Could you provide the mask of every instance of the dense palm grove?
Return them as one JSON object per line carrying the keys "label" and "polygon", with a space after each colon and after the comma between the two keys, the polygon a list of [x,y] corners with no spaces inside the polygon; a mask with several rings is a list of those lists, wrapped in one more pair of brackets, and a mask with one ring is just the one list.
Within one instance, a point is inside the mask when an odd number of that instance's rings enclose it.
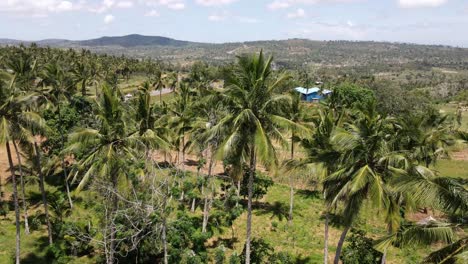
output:
{"label": "dense palm grove", "polygon": [[[446,157],[449,146],[467,143],[467,132],[461,129],[462,116],[441,115],[423,94],[408,94],[395,103],[367,88],[377,86],[369,80],[334,79],[332,96],[319,104],[303,104],[297,95],[289,92],[294,85],[309,85],[313,80],[306,71],[273,70],[272,60],[262,53],[240,56],[235,63],[219,67],[198,63],[182,68],[165,63],[93,54],[89,52],[32,47],[6,47],[0,49],[0,142],[6,149],[8,161],[8,177],[0,178],[0,214],[14,218],[16,234],[16,249],[12,259],[19,264],[28,248],[20,247],[22,238],[42,230],[46,237],[45,263],[67,263],[78,257],[89,256],[95,263],[303,263],[291,252],[274,251],[266,242],[252,234],[253,210],[280,174],[287,175],[289,194],[287,213],[288,225],[294,225],[294,198],[297,187],[293,175],[313,171],[318,181],[323,209],[323,263],[386,263],[388,248],[403,248],[409,245],[438,245],[432,253],[419,260],[425,263],[465,263],[468,259],[468,237],[464,231],[467,222],[468,198],[466,180],[441,176],[431,167],[440,159]],[[354,227],[365,206],[381,215],[388,235],[371,240]],[[222,232],[229,232],[243,242],[243,251],[226,253],[230,243],[209,250],[208,241]],[[444,217],[419,222],[411,221],[409,217],[414,211],[436,211]],[[234,221],[246,213],[245,237],[238,237],[232,227]],[[122,87],[135,76],[143,77],[141,83],[127,97]],[[337,245],[330,245],[328,231],[332,224],[342,231]],[[223,164],[224,173],[215,173],[215,164]],[[196,163],[196,170],[188,170],[188,162]],[[166,88],[174,91],[163,96],[162,91]]]}

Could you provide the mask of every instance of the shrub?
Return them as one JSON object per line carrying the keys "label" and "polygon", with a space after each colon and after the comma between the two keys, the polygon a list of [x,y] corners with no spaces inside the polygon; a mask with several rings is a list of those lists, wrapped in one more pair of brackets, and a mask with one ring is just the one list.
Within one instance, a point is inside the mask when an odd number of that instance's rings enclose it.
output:
{"label": "shrub", "polygon": [[365,232],[361,230],[351,229],[351,235],[347,239],[349,244],[344,248],[341,256],[340,257],[344,264],[372,264],[381,263],[382,253],[378,251],[373,248],[373,240],[365,236]]}

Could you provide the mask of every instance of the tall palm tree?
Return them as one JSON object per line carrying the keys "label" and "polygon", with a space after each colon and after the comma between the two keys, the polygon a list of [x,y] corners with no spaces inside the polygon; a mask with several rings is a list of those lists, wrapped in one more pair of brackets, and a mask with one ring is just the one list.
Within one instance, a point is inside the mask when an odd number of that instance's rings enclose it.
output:
{"label": "tall palm tree", "polygon": [[74,66],[72,70],[73,78],[74,78],[76,83],[79,83],[81,91],[82,96],[86,96],[87,94],[87,85],[91,78],[91,73],[86,64],[86,61],[77,61]]}
{"label": "tall palm tree", "polygon": [[434,120],[422,114],[402,117],[396,125],[397,133],[395,138],[396,148],[400,148],[409,152],[409,158],[422,162],[427,167],[434,164],[439,158],[447,155],[447,147],[452,145],[455,143],[453,134],[450,127],[448,116],[443,116]]}
{"label": "tall palm tree", "polygon": [[[13,72],[13,76],[10,81],[10,89],[17,89],[16,92],[23,91],[27,92],[30,91],[35,79],[36,65],[37,60],[29,53],[23,48],[19,48],[18,50],[9,56],[6,60],[6,66]],[[15,141],[13,140],[12,142],[14,146],[17,161],[19,165],[19,169],[21,192],[21,196],[24,214],[25,233],[29,235],[29,225],[26,199],[25,198],[25,190],[23,173],[21,163],[21,156],[19,150]]]}
{"label": "tall palm tree", "polygon": [[169,121],[172,127],[176,132],[178,136],[175,143],[177,146],[178,152],[181,152],[181,158],[182,166],[184,166],[185,160],[185,155],[187,146],[186,143],[187,133],[191,131],[192,127],[193,115],[192,108],[194,101],[195,92],[185,83],[181,83],[179,89],[176,91],[175,98],[172,103],[171,111],[173,116]]}
{"label": "tall palm tree", "polygon": [[[201,192],[204,197],[203,219],[202,226],[202,232],[206,233],[214,190],[205,190],[205,187],[213,187],[212,180],[211,182],[215,151],[220,142],[222,130],[214,134],[210,132],[211,130],[225,114],[224,107],[219,99],[220,93],[212,90],[198,89],[197,97],[193,106],[193,110],[196,114],[196,118],[192,123],[192,127],[190,149],[196,148],[203,158],[206,157],[208,168],[208,172],[202,181],[203,182]],[[204,166],[206,164],[199,164]]]}
{"label": "tall palm tree", "polygon": [[[74,94],[75,90],[76,83],[72,76],[62,67],[59,62],[51,62],[44,67],[44,70],[41,75],[42,81],[38,84],[44,86],[47,90],[46,95],[49,101],[53,102],[57,108],[58,117],[60,122],[62,121],[61,108],[61,104],[66,101]],[[73,204],[70,192],[70,188],[68,182],[68,175],[67,168],[65,164],[65,156],[60,156],[61,164],[64,180],[66,190],[69,203],[71,208],[73,208]],[[60,129],[59,131],[61,143],[61,149],[65,148],[65,139],[64,132]]]}
{"label": "tall palm tree", "polygon": [[[370,199],[377,208],[386,208],[391,205],[391,195],[386,185],[393,174],[393,168],[400,168],[406,165],[406,160],[396,153],[392,152],[387,139],[391,128],[389,124],[390,120],[384,118],[377,113],[374,105],[370,105],[366,111],[358,111],[354,120],[345,124],[343,128],[336,130],[331,139],[333,149],[340,153],[337,163],[339,164],[337,170],[327,177],[323,183],[327,201],[332,207],[342,203],[344,208],[342,213],[345,220],[345,226],[338,243],[334,263],[338,264],[345,237],[366,199]],[[389,222],[392,226],[391,230],[396,230],[395,221]],[[393,216],[387,219],[394,220]]]}
{"label": "tall palm tree", "polygon": [[[340,153],[334,149],[332,142],[332,137],[336,129],[342,125],[344,118],[342,113],[337,113],[328,108],[323,109],[319,109],[318,114],[313,116],[312,121],[314,129],[311,137],[303,138],[301,139],[301,143],[306,153],[305,159],[291,159],[285,163],[287,170],[308,169],[308,165],[312,165],[316,168],[318,168],[321,175],[321,180],[324,181],[329,175],[338,170],[338,163],[336,162],[340,157]],[[328,264],[328,248],[329,226],[329,214],[331,210],[331,206],[330,199],[327,199],[327,193],[324,188],[323,193],[326,203],[326,209],[324,213],[325,220],[324,231],[324,263]]]}
{"label": "tall palm tree", "polygon": [[[291,102],[289,107],[286,112],[288,119],[297,124],[301,124],[301,125],[310,127],[310,124],[307,124],[307,121],[310,121],[306,114],[306,110],[303,104],[301,104],[301,95],[294,91],[291,94]],[[290,223],[292,223],[293,217],[294,195],[294,177],[293,173],[289,173],[290,193],[290,203],[288,221]],[[298,140],[298,135],[293,126],[291,130],[290,155],[290,159],[293,160],[295,152],[295,144]],[[310,130],[310,135],[312,132]],[[309,134],[305,136],[310,136]]]}
{"label": "tall palm tree", "polygon": [[[146,146],[141,142],[138,133],[132,133],[126,123],[125,116],[125,112],[122,106],[121,96],[118,90],[104,86],[102,88],[102,94],[97,105],[96,116],[99,122],[99,129],[81,129],[69,135],[70,146],[65,151],[70,152],[78,151],[84,154],[80,160],[80,167],[84,168],[80,182],[77,188],[78,191],[85,187],[92,177],[97,177],[109,183],[112,191],[108,196],[110,209],[109,220],[113,220],[115,213],[118,208],[118,200],[117,191],[119,179],[123,178],[127,173],[127,169],[126,162],[138,160],[139,154],[138,150],[146,150]],[[116,227],[114,221],[110,221],[110,236],[108,244],[106,247],[106,260],[109,264],[114,263],[115,259],[116,241]],[[73,181],[77,180],[76,176]]]}
{"label": "tall palm tree", "polygon": [[158,149],[162,149],[164,151],[169,149],[169,144],[164,136],[167,135],[167,128],[163,126],[157,126],[158,120],[158,114],[157,110],[155,106],[151,104],[151,86],[149,82],[145,82],[140,86],[138,93],[138,101],[136,115],[136,119],[138,126],[138,135],[148,148],[148,150]]}
{"label": "tall palm tree", "polygon": [[165,87],[170,89],[175,90],[176,86],[176,85],[178,82],[178,76],[177,72],[168,72],[163,78],[163,82]]}
{"label": "tall palm tree", "polygon": [[164,88],[164,80],[162,75],[162,71],[159,69],[157,69],[151,77],[152,79],[153,86],[155,90],[159,91],[159,99],[161,105],[162,103],[162,91]]}
{"label": "tall palm tree", "polygon": [[8,87],[2,82],[0,82],[0,144],[5,144],[10,168],[12,184],[13,184],[13,196],[15,212],[16,234],[16,248],[15,259],[16,263],[20,263],[20,215],[18,197],[17,179],[15,174],[10,143],[16,140],[23,141],[33,142],[33,138],[30,129],[32,127],[41,128],[45,125],[42,119],[38,114],[29,111],[25,111],[25,105],[31,104],[35,97],[33,93],[25,93],[15,88],[14,82]]}
{"label": "tall palm tree", "polygon": [[287,106],[290,98],[276,93],[276,89],[281,82],[285,80],[290,76],[284,74],[274,79],[271,67],[272,58],[265,59],[263,52],[254,55],[238,57],[237,64],[226,81],[226,90],[221,94],[221,99],[228,113],[217,125],[213,127],[213,131],[219,131],[224,127],[228,132],[223,138],[223,142],[219,147],[219,152],[225,156],[235,157],[240,163],[249,160],[248,198],[247,211],[247,230],[245,247],[246,251],[245,259],[246,263],[250,263],[251,241],[253,184],[257,165],[257,160],[270,169],[277,165],[276,151],[273,144],[274,140],[284,144],[287,142],[280,130],[294,126],[293,122],[284,117],[284,110]]}
{"label": "tall palm tree", "polygon": [[[447,177],[440,176],[428,168],[420,165],[415,164],[401,173],[394,181],[395,186],[397,190],[410,196],[417,205],[422,206],[432,206],[443,212],[449,216],[463,216],[468,210],[468,191],[463,180]],[[466,262],[466,257],[468,250],[468,237],[465,235],[454,241],[454,229],[466,228],[467,224],[463,221],[463,217],[449,217],[456,221],[446,223],[431,219],[426,222],[413,223],[409,222],[404,225],[398,231],[383,238],[378,242],[378,247],[385,248],[391,245],[399,245],[400,247],[417,244],[430,244],[440,242],[448,243],[445,247],[433,252],[424,259],[422,263],[459,263],[458,260],[462,263]]]}

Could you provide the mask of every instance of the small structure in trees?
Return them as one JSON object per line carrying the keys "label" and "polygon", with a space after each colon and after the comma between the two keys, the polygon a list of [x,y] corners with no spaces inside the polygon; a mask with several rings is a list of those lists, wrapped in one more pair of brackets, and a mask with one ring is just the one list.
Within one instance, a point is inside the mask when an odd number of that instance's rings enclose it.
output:
{"label": "small structure in trees", "polygon": [[317,102],[324,99],[328,97],[332,92],[331,90],[323,89],[316,87],[310,88],[296,87],[298,88],[293,89],[301,94],[301,100],[309,102]]}

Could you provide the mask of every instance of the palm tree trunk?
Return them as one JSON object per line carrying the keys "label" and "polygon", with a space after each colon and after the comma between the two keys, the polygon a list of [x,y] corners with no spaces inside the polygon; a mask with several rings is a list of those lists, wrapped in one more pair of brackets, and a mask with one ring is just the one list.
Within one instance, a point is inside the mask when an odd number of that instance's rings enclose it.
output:
{"label": "palm tree trunk", "polygon": [[159,89],[159,93],[160,105],[162,105],[162,89],[163,88]]}
{"label": "palm tree trunk", "polygon": [[[211,204],[210,200],[208,197],[208,195],[206,195],[204,201],[203,224],[202,222],[202,233],[206,233],[206,230],[208,222]],[[212,172],[213,161],[213,157],[214,156],[210,155],[210,159],[208,167],[208,179],[207,183],[210,181]]]}
{"label": "palm tree trunk", "polygon": [[50,219],[48,211],[48,204],[44,183],[44,176],[42,172],[41,165],[41,157],[40,150],[38,146],[37,142],[34,142],[34,146],[36,154],[36,165],[38,170],[39,180],[39,185],[42,198],[42,202],[44,207],[44,211],[46,219],[47,229],[48,227],[48,234],[49,244],[50,246],[53,242],[52,231]]}
{"label": "palm tree trunk", "polygon": [[166,219],[167,218],[163,217],[162,226],[162,239],[163,243],[164,259],[164,264],[168,264],[168,257],[167,240],[167,226]]}
{"label": "palm tree trunk", "polygon": [[15,151],[18,163],[20,176],[20,183],[22,192],[21,193],[22,197],[22,202],[24,214],[25,226],[25,234],[29,234],[30,233],[28,221],[28,216],[27,205],[25,197],[25,187],[23,173],[22,167],[21,156],[18,149],[17,145],[15,141],[13,141],[13,144]]}
{"label": "palm tree trunk", "polygon": [[20,263],[20,216],[18,198],[18,193],[17,189],[16,176],[14,172],[14,165],[12,159],[11,151],[10,146],[8,141],[7,140],[6,145],[7,153],[11,176],[12,180],[13,188],[13,194],[14,206],[15,214],[16,236],[16,244],[15,259],[15,263],[18,264]]}
{"label": "palm tree trunk", "polygon": [[329,217],[328,210],[325,214],[325,223],[324,240],[324,264],[328,264],[328,246],[329,228]]}
{"label": "palm tree trunk", "polygon": [[[68,174],[66,169],[64,157],[61,157],[61,164],[64,178],[65,188],[66,186],[66,191],[69,203],[71,209],[73,209],[73,203],[71,198],[70,191],[68,183]],[[61,140],[61,149],[63,150],[65,142],[63,132],[59,129]],[[59,102],[57,108],[58,106],[58,112],[59,122],[62,123],[61,110],[60,106],[60,102]]]}
{"label": "palm tree trunk", "polygon": [[386,262],[387,249],[387,247],[384,251],[381,261],[381,264],[385,264]]}
{"label": "palm tree trunk", "polygon": [[338,243],[337,246],[336,252],[334,260],[334,264],[338,264],[339,262],[342,249],[346,235],[350,228],[350,226],[346,226],[341,235]]}
{"label": "palm tree trunk", "polygon": [[182,167],[184,171],[185,169],[185,133],[183,130],[182,137]]}
{"label": "palm tree trunk", "polygon": [[86,80],[85,78],[82,82],[81,87],[81,92],[83,97],[85,97],[87,93],[86,88]]}
{"label": "palm tree trunk", "polygon": [[191,212],[194,212],[195,210],[196,202],[196,198],[194,198],[192,199]]}
{"label": "palm tree trunk", "polygon": [[291,141],[291,152],[290,154],[292,160],[294,157],[294,149],[295,151],[294,146],[294,132],[292,132]]}
{"label": "palm tree trunk", "polygon": [[251,240],[251,236],[252,214],[252,206],[253,190],[253,186],[255,174],[256,165],[255,148],[254,150],[255,145],[251,143],[250,158],[250,170],[248,182],[248,195],[247,218],[246,239],[245,250],[246,248],[245,264],[250,264]]}
{"label": "palm tree trunk", "polygon": [[238,205],[241,197],[240,198],[241,185],[241,181],[240,178],[237,182],[237,188],[236,193],[237,197],[236,206]]}
{"label": "palm tree trunk", "polygon": [[288,223],[291,224],[293,219],[293,211],[294,195],[294,188],[292,182],[292,176],[290,176],[291,180],[290,178],[290,205],[288,219]]}
{"label": "palm tree trunk", "polygon": [[[116,239],[116,227],[114,222],[114,218],[117,210],[118,203],[118,199],[117,194],[113,193],[111,195],[111,203],[110,222],[111,220],[110,227],[110,232],[109,260],[109,264],[110,264],[114,263],[115,259]],[[117,179],[116,175],[112,175],[112,190],[113,192],[117,192]]]}
{"label": "palm tree trunk", "polygon": [[[288,223],[291,224],[293,219],[293,211],[294,195],[293,176],[291,172],[290,177],[290,206],[288,219]],[[292,132],[291,141],[291,161],[294,157],[294,131]]]}

